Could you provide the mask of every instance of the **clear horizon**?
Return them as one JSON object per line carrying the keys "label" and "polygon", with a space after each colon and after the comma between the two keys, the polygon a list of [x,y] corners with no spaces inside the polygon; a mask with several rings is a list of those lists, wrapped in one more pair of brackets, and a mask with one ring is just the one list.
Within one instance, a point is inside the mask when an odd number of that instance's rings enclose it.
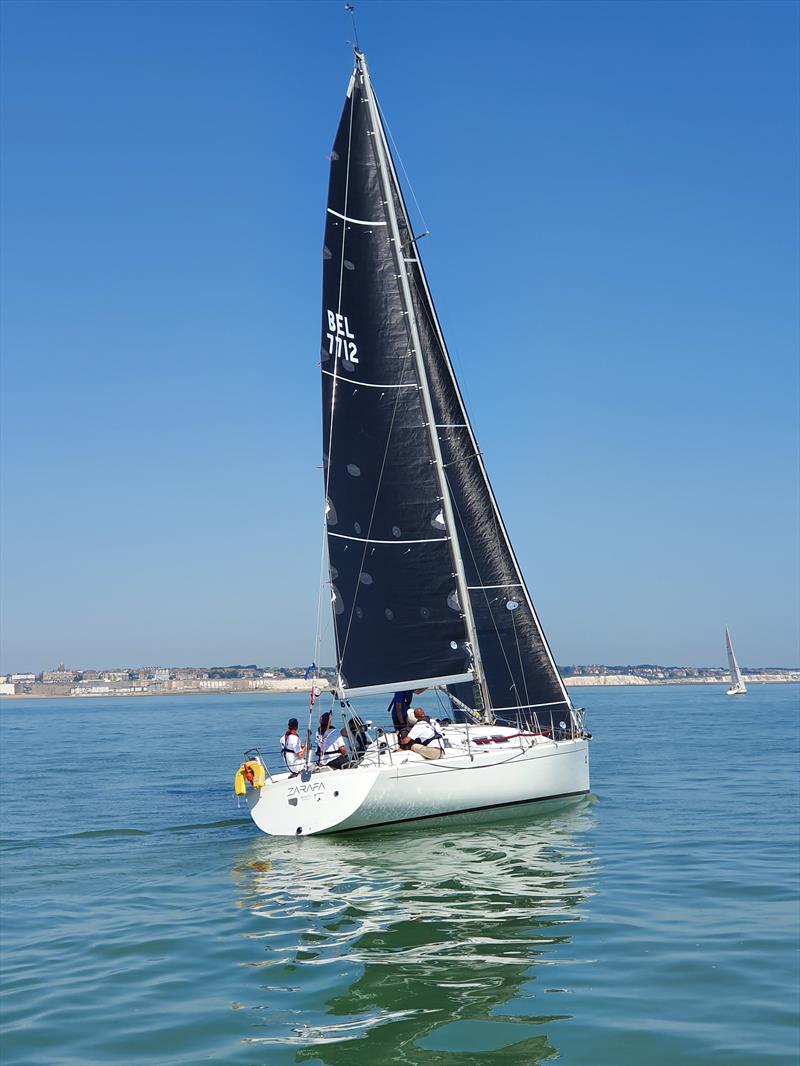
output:
{"label": "clear horizon", "polygon": [[[800,342],[798,184],[798,6],[778,3],[576,3],[482,5],[384,2],[357,5],[359,31],[382,104],[430,231],[420,249],[490,476],[557,663],[724,665],[726,623],[742,664],[797,663],[800,643],[797,355]],[[59,663],[309,662],[313,655],[322,510],[318,351],[322,230],[330,146],[351,68],[348,21],[338,1],[281,5],[231,2],[6,3],[2,47],[2,450],[1,673],[49,670]]]}

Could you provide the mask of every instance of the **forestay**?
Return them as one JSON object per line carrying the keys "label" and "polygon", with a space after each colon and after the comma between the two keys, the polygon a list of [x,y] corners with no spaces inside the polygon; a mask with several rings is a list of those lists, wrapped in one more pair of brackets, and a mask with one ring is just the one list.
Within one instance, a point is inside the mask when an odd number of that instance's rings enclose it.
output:
{"label": "forestay", "polygon": [[[472,610],[477,641],[476,660],[484,680],[483,695],[488,696],[495,720],[514,720],[519,708],[550,720],[549,707],[560,716],[570,702],[540,624],[498,508],[458,386],[411,230],[399,183],[394,175],[393,187],[405,251],[405,263],[412,285],[413,307],[422,342],[422,352],[434,410],[435,421]],[[475,707],[481,694],[477,685],[465,684],[450,686],[453,694],[462,702]]]}

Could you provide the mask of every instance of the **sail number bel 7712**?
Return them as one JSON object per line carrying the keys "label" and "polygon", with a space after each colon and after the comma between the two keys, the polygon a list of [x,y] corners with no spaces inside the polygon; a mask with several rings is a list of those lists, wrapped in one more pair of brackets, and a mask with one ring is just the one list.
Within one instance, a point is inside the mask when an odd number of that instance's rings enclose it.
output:
{"label": "sail number bel 7712", "polygon": [[347,316],[326,309],[329,330],[326,336],[329,354],[356,364],[360,361],[357,356],[358,349],[355,340],[355,335],[350,329]]}

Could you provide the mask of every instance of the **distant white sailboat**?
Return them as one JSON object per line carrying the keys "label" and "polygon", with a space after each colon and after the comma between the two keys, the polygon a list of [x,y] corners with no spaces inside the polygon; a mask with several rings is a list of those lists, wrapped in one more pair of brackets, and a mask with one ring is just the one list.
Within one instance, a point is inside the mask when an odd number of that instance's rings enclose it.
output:
{"label": "distant white sailboat", "polygon": [[726,694],[730,696],[745,694],[747,690],[733,650],[730,634],[726,625],[725,632],[726,648],[731,676],[731,685]]}

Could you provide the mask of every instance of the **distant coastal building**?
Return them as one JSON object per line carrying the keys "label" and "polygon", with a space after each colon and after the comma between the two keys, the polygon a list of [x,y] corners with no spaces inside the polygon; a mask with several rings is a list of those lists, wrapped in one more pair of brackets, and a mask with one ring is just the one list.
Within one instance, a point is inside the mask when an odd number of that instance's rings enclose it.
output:
{"label": "distant coastal building", "polygon": [[32,683],[36,681],[36,675],[33,673],[19,673],[10,675],[10,682],[17,684],[28,683]]}
{"label": "distant coastal building", "polygon": [[75,671],[64,670],[62,665],[59,669],[51,671],[44,671],[42,675],[42,682],[46,684],[67,684],[75,681],[78,675]]}
{"label": "distant coastal building", "polygon": [[146,666],[128,672],[141,680],[161,682],[169,681],[172,676],[177,676],[177,672],[165,667]]}
{"label": "distant coastal building", "polygon": [[59,685],[70,684],[76,680],[80,676],[78,672],[73,670],[67,670],[61,661],[55,670],[48,671],[44,671],[41,676],[41,682],[44,684],[55,684]]}
{"label": "distant coastal building", "polygon": [[99,694],[104,694],[112,691],[111,686],[98,678],[87,679],[80,681],[72,690],[72,694],[78,695]]}

